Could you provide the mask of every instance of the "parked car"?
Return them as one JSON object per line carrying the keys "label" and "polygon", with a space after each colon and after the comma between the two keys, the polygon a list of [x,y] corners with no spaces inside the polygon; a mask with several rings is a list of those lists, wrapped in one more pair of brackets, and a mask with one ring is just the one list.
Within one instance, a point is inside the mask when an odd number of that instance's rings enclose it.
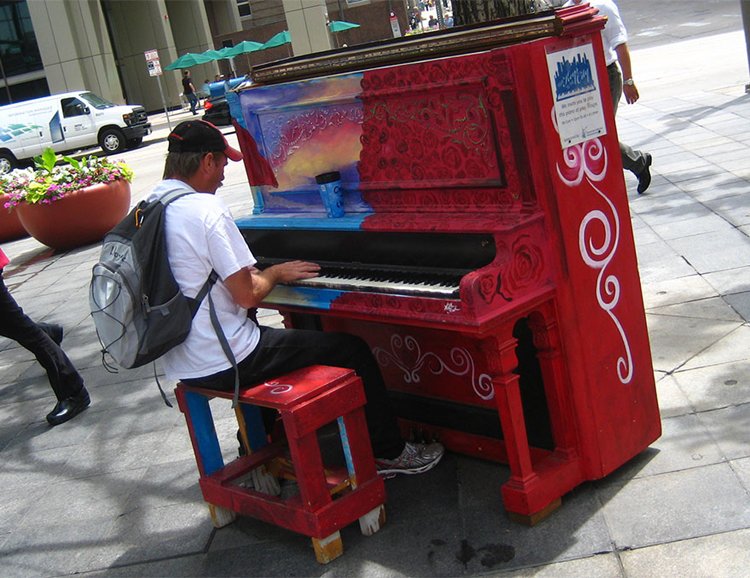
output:
{"label": "parked car", "polygon": [[247,79],[245,76],[224,81],[214,82],[209,84],[210,96],[204,100],[203,106],[204,112],[202,119],[218,126],[230,125],[232,121],[229,104],[226,99],[226,92],[227,88],[230,90],[235,88],[244,83]]}
{"label": "parked car", "polygon": [[231,120],[230,109],[224,94],[217,96],[212,96],[204,100],[203,106],[204,112],[202,119],[218,126],[231,125]]}

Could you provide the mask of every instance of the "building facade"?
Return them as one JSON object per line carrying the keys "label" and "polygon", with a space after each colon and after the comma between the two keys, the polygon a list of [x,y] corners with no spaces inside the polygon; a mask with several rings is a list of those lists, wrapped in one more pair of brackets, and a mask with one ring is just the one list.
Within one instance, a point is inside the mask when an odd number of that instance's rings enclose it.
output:
{"label": "building facade", "polygon": [[[73,90],[86,89],[116,103],[143,104],[149,112],[179,105],[181,92],[180,71],[168,71],[152,76],[145,57],[147,51],[157,51],[161,68],[188,52],[198,53],[247,40],[265,42],[279,31],[290,31],[291,44],[240,56],[232,60],[216,61],[193,67],[190,72],[197,87],[218,74],[246,74],[254,64],[337,47],[393,37],[391,14],[396,15],[400,30],[406,30],[407,0],[0,0],[0,105]],[[326,25],[329,19],[359,23],[361,27],[332,35]]]}

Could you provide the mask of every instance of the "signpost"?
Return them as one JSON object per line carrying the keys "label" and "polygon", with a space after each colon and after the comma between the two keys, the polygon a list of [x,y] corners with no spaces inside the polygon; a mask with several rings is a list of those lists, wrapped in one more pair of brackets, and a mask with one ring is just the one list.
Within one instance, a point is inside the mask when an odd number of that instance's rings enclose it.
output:
{"label": "signpost", "polygon": [[162,73],[158,52],[157,50],[148,50],[144,52],[148,71],[150,76],[156,76],[163,106],[169,130],[171,133],[171,124],[165,99],[160,77],[161,77]]}

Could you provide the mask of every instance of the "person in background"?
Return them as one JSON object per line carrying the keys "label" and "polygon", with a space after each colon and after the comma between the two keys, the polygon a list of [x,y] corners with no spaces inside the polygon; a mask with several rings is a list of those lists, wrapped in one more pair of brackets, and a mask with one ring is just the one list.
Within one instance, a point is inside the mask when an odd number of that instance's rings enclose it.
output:
{"label": "person in background", "polygon": [[90,404],[90,397],[81,377],[66,354],[59,346],[63,337],[63,328],[59,325],[36,323],[27,316],[11,295],[4,282],[2,273],[9,260],[0,248],[0,336],[6,337],[15,341],[35,355],[37,360],[47,373],[50,384],[58,400],[54,408],[46,417],[49,424],[55,426],[68,421],[86,409]]}
{"label": "person in background", "polygon": [[[633,76],[629,49],[627,44],[628,36],[617,6],[613,0],[570,0],[563,6],[571,6],[585,2],[598,10],[600,14],[607,17],[607,21],[601,34],[602,38],[613,106],[616,114],[620,99],[623,94],[627,103],[632,104],[638,101],[639,95]],[[623,167],[633,173],[638,179],[637,193],[642,195],[651,184],[651,175],[652,155],[632,148],[621,141],[619,145]]]}
{"label": "person in background", "polygon": [[[185,295],[194,297],[212,270],[220,277],[211,290],[217,316],[236,359],[240,384],[259,383],[295,369],[318,364],[354,369],[362,380],[367,400],[365,414],[378,469],[384,477],[425,472],[435,466],[443,456],[444,448],[439,443],[422,444],[403,441],[377,364],[366,342],[350,334],[262,327],[247,313],[259,305],[276,285],[317,276],[320,268],[317,264],[301,261],[282,262],[261,270],[255,268],[256,260],[225,205],[215,194],[222,183],[227,160],[240,161],[243,154],[229,145],[221,132],[209,122],[198,120],[181,122],[169,135],[163,180],[146,199],[155,201],[168,191],[198,192],[181,197],[170,204],[166,214],[165,228],[169,262],[177,282]],[[161,359],[167,377],[194,386],[218,390],[234,390],[235,371],[225,354],[211,323],[208,300],[204,300],[194,318],[191,331],[186,340],[166,353]]]}
{"label": "person in background", "polygon": [[198,104],[198,98],[196,92],[195,86],[193,85],[189,70],[184,70],[183,73],[182,83],[183,87],[183,94],[189,102],[192,115],[197,115],[196,109]]}
{"label": "person in background", "polygon": [[210,95],[210,82],[207,78],[201,87],[201,91],[200,89],[202,99],[203,98],[208,98]]}

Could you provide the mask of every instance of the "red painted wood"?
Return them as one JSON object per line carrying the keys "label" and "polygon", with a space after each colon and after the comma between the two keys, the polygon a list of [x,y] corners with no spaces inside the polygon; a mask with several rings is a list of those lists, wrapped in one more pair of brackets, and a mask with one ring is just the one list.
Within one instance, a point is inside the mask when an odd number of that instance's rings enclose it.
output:
{"label": "red painted wood", "polygon": [[[207,502],[316,538],[323,538],[358,519],[385,501],[384,483],[376,471],[363,409],[365,399],[361,381],[352,370],[322,366],[311,366],[259,385],[240,390],[240,403],[251,403],[280,409],[287,447],[276,443],[233,461],[210,476],[204,474],[195,440],[194,429],[185,399],[185,391],[191,391],[209,397],[232,398],[232,392],[219,392],[180,385],[176,391],[179,404],[185,415],[199,466],[201,488]],[[264,494],[235,485],[235,481],[257,467],[285,453],[289,452],[300,494],[284,499]],[[331,491],[349,476],[340,469],[329,472],[324,468],[316,433],[319,428],[341,416],[346,425],[354,469],[352,484],[332,498]]]}

